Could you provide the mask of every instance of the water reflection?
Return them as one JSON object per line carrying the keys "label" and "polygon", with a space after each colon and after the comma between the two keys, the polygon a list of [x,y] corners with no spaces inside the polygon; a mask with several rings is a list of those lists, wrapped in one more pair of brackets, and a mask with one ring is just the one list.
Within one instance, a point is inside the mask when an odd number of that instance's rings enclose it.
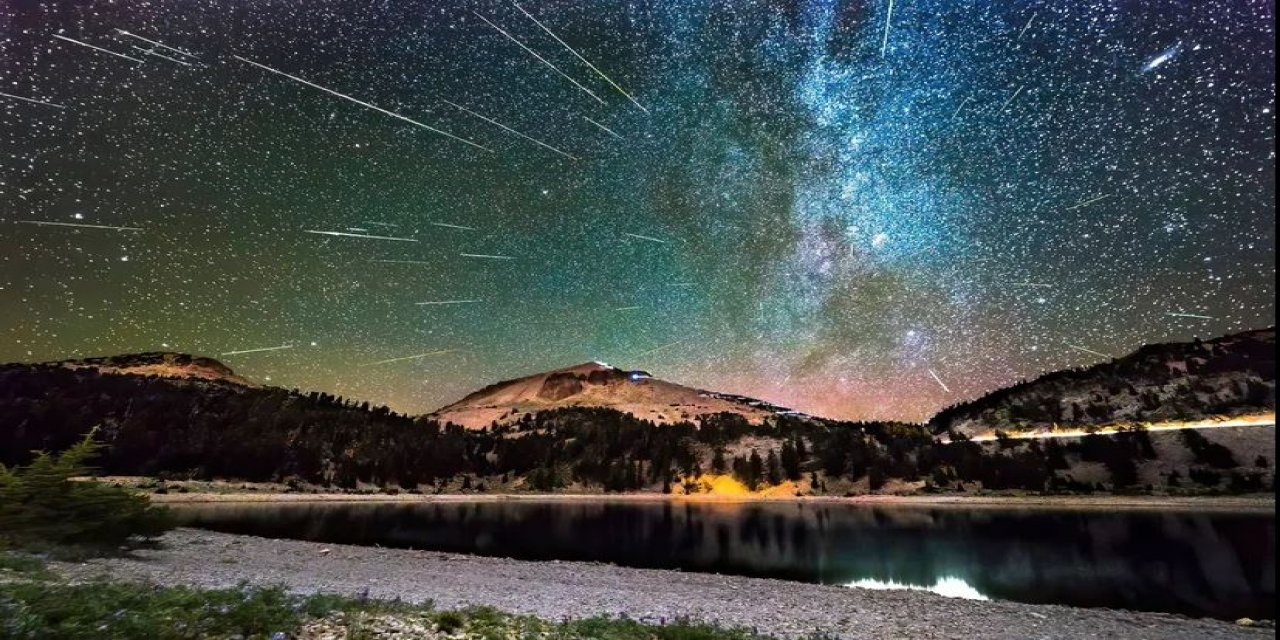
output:
{"label": "water reflection", "polygon": [[741,574],[845,585],[903,585],[999,599],[1164,611],[1229,618],[1275,618],[1274,514],[1022,510],[864,506],[805,503],[642,503],[601,500],[566,502],[527,501],[409,504],[363,504],[203,505],[186,507],[180,512],[189,524],[230,532],[354,544],[374,544],[521,558],[599,561],[623,565]]}

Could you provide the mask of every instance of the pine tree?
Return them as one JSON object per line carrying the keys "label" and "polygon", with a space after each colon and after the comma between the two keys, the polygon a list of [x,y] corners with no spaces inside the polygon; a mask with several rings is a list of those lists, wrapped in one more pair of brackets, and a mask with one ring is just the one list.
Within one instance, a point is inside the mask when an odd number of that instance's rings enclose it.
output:
{"label": "pine tree", "polygon": [[774,486],[781,484],[783,477],[782,468],[778,454],[775,449],[770,449],[766,458],[766,478],[769,485]]}
{"label": "pine tree", "polygon": [[711,466],[713,472],[717,474],[722,474],[726,472],[728,468],[727,462],[725,456],[725,450],[721,447],[716,447],[714,451]]}
{"label": "pine tree", "polygon": [[155,538],[174,525],[167,510],[153,507],[146,496],[121,488],[82,479],[95,471],[87,462],[97,455],[101,446],[94,441],[95,429],[82,440],[59,455],[39,453],[29,466],[9,469],[0,466],[0,541],[22,546],[70,544],[106,547],[125,545],[132,537]]}

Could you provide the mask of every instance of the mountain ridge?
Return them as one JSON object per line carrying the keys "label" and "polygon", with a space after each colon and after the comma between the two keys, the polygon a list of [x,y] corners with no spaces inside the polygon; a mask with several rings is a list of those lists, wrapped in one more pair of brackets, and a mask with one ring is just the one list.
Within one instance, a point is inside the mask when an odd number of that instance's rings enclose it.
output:
{"label": "mountain ridge", "polygon": [[236,374],[231,368],[215,358],[171,351],[156,351],[53,361],[37,363],[44,366],[56,366],[71,369],[92,369],[106,374],[152,376],[164,378],[199,380],[209,382],[218,382],[247,387],[256,387],[260,386]]}
{"label": "mountain ridge", "polygon": [[1094,426],[1129,423],[1193,421],[1211,417],[1233,417],[1255,412],[1275,412],[1275,326],[1230,334],[1208,340],[1156,343],[1142,346],[1129,354],[1086,367],[1050,372],[1028,381],[997,389],[974,400],[959,403],[940,411],[928,422],[936,433],[954,431],[969,435],[991,430],[1050,431],[1059,425]]}
{"label": "mountain ridge", "polygon": [[660,424],[699,419],[703,416],[728,413],[742,416],[753,424],[759,424],[774,415],[801,415],[792,410],[757,399],[694,388],[656,378],[646,371],[622,369],[599,361],[593,361],[576,365],[528,375],[491,384],[426,415],[443,423],[453,423],[472,429],[514,423],[524,416],[543,411],[572,407],[611,408]]}

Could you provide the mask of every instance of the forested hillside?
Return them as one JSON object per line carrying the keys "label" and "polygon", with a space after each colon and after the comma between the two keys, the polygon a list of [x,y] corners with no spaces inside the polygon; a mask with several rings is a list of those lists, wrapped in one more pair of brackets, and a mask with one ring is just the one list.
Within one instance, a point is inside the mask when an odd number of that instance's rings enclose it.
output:
{"label": "forested hillside", "polygon": [[579,408],[544,411],[497,428],[470,430],[322,394],[212,382],[112,374],[47,365],[0,366],[0,463],[8,465],[29,461],[32,449],[64,450],[95,426],[107,447],[100,463],[105,473],[180,479],[226,479],[281,482],[300,487],[371,488],[422,491],[669,491],[673,493],[771,491],[776,495],[841,495],[872,492],[1007,490],[1051,491],[1256,491],[1271,485],[1270,460],[1229,450],[1193,432],[1194,439],[1156,441],[1143,431],[1068,442],[942,442],[924,425],[892,423],[848,423],[782,415],[757,425],[736,414],[713,414],[700,421],[660,425],[612,410]]}
{"label": "forested hillside", "polygon": [[945,409],[930,421],[936,433],[958,431],[973,435],[1001,430],[1011,432],[1044,431],[1057,426],[1094,426],[1133,423],[1186,422],[1275,411],[1276,344],[1274,328],[1226,336],[1208,341],[1148,345],[1127,356],[1086,368],[1058,371],[1024,383],[995,391],[977,400]]}

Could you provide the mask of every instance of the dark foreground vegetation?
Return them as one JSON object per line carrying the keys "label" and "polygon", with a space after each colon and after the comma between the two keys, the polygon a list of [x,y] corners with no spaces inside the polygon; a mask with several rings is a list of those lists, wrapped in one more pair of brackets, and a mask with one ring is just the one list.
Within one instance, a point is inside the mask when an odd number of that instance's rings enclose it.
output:
{"label": "dark foreground vegetation", "polygon": [[0,464],[0,550],[7,547],[52,550],[64,553],[74,548],[90,554],[113,551],[155,538],[174,526],[166,509],[150,505],[148,497],[128,490],[84,479],[95,471],[88,463],[102,447],[93,440],[93,432],[60,454],[36,453],[29,465],[9,469]]}
{"label": "dark foreground vegetation", "polygon": [[42,580],[23,580],[0,583],[0,639],[30,639],[99,640],[103,638],[161,640],[238,638],[275,640],[342,637],[368,639],[385,638],[450,638],[455,640],[521,638],[557,640],[767,640],[754,633],[676,621],[663,625],[644,624],[623,619],[596,618],[558,623],[481,608],[458,611],[436,611],[432,606],[325,595],[296,596],[278,588],[241,587],[233,589],[205,590],[182,587],[161,587],[108,583],[72,585]]}

